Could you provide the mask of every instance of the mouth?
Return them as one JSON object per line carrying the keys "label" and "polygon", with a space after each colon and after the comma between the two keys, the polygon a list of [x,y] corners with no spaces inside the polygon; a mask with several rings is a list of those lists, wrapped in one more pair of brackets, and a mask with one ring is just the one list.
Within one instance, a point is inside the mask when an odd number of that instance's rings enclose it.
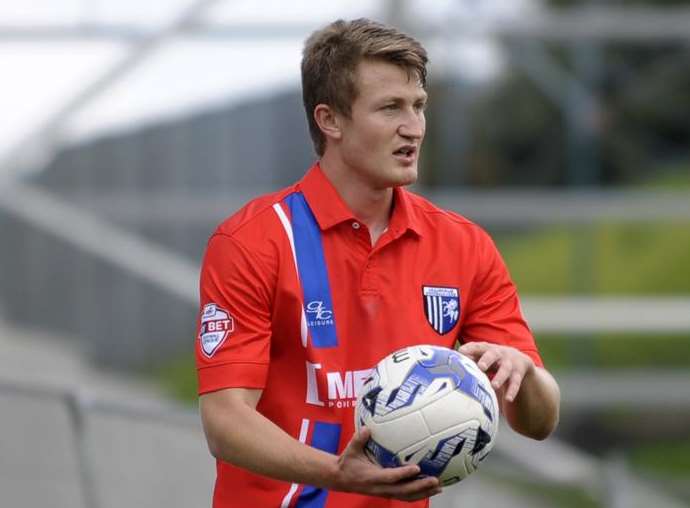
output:
{"label": "mouth", "polygon": [[417,147],[413,145],[403,145],[393,152],[393,156],[397,159],[403,162],[407,163],[411,163],[416,159],[417,153]]}

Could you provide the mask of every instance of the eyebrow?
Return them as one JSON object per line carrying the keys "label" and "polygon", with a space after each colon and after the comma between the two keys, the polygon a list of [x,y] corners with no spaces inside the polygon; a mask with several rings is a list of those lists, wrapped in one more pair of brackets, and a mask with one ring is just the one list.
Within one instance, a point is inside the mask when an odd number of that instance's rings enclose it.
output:
{"label": "eyebrow", "polygon": [[[390,95],[392,96],[385,96],[379,100],[381,102],[405,102],[408,100],[401,96],[396,96]],[[424,93],[417,95],[413,98],[412,102],[417,102],[422,101],[426,102],[428,99],[428,93]]]}

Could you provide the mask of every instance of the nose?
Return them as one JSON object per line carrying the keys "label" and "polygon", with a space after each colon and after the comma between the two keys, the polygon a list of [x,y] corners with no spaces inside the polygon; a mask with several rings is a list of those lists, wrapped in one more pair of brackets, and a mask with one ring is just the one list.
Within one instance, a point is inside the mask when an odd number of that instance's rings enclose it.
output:
{"label": "nose", "polygon": [[398,134],[403,137],[410,140],[418,140],[424,137],[425,129],[425,116],[423,111],[418,111],[412,110],[407,113],[403,121],[398,128]]}

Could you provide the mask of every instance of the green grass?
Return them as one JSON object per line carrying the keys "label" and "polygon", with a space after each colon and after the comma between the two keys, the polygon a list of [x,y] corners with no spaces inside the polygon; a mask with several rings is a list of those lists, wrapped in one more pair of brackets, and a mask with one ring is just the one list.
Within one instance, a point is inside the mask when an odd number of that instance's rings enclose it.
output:
{"label": "green grass", "polygon": [[177,357],[166,362],[154,371],[154,377],[169,395],[180,401],[191,403],[197,402],[197,380],[195,363],[193,354],[190,354]]}
{"label": "green grass", "polygon": [[603,334],[563,336],[552,334],[546,334],[536,337],[543,360],[549,369],[558,370],[585,368],[599,369],[634,368],[664,369],[681,368],[690,368],[690,334],[662,335],[620,333],[618,334]]}
{"label": "green grass", "polygon": [[626,224],[607,223],[594,225],[558,228],[554,227],[520,234],[494,236],[521,294],[536,294],[547,295],[556,294],[635,295],[677,295],[690,294],[690,223]]}
{"label": "green grass", "polygon": [[546,504],[555,508],[601,508],[602,504],[583,489],[561,485],[554,485],[543,482],[537,483],[517,480],[513,478],[497,475],[496,479],[522,493],[528,498],[532,499],[540,505]]}
{"label": "green grass", "polygon": [[690,438],[683,441],[676,440],[642,445],[633,447],[628,453],[628,457],[633,468],[641,470],[648,470],[658,474],[667,475],[673,477],[686,477],[690,476]]}
{"label": "green grass", "polygon": [[[494,237],[522,294],[589,294],[610,295],[663,294],[667,295],[690,294],[690,222],[623,223],[605,222],[587,225],[552,227],[511,234],[495,234]],[[634,183],[633,189],[690,191],[690,164],[680,162],[651,169],[647,181]]]}
{"label": "green grass", "polygon": [[654,173],[653,177],[644,182],[638,183],[635,187],[644,189],[676,190],[686,190],[690,189],[690,165],[686,163],[681,163],[677,164],[672,164],[660,167]]}

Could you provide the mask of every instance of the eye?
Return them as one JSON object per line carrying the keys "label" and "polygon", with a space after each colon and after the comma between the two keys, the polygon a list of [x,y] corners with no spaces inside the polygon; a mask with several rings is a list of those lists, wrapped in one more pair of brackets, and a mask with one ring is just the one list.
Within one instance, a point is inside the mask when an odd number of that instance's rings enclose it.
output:
{"label": "eye", "polygon": [[426,102],[418,102],[417,104],[416,102],[414,107],[416,111],[421,112],[422,112],[426,110]]}
{"label": "eye", "polygon": [[386,104],[381,108],[384,110],[389,111],[393,111],[397,109],[397,104],[393,103],[388,103],[390,104]]}

